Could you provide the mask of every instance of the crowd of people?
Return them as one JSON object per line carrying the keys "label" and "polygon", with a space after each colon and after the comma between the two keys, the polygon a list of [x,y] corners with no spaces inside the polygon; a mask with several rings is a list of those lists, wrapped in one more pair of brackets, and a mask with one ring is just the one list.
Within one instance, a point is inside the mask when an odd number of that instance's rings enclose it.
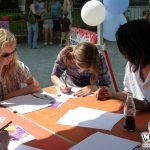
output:
{"label": "crowd of people", "polygon": [[[60,46],[66,45],[68,41],[70,33],[72,21],[72,16],[73,4],[72,0],[64,0],[63,4],[58,0],[47,1],[39,0],[26,0],[25,9],[26,18],[28,34],[28,47],[36,49],[39,48],[38,41],[39,33],[44,33],[43,46],[52,45],[56,38],[58,38],[59,41],[60,39]],[[34,15],[36,19],[36,22],[30,22],[30,21],[27,16],[28,16],[30,9]],[[60,36],[59,38],[55,36]]]}
{"label": "crowd of people", "polygon": [[[95,97],[98,100],[108,100],[112,98],[118,99],[125,102],[128,92],[132,93],[137,110],[144,111],[150,111],[150,53],[149,46],[150,24],[147,20],[142,19],[140,20],[134,20],[126,23],[120,26],[116,34],[118,48],[121,54],[127,59],[127,63],[125,71],[124,82],[123,80],[124,87],[123,91],[115,93],[110,87],[111,81],[106,63],[103,55],[94,44],[87,42],[79,43],[73,48],[69,46],[65,46],[60,52],[56,58],[51,76],[51,80],[54,85],[59,87],[62,92],[69,93],[74,86],[81,87],[81,89],[74,94],[78,97],[84,97],[95,92]],[[29,68],[18,58],[16,45],[17,45],[15,36],[11,32],[4,29],[0,29],[0,100],[5,100],[13,97],[36,92],[41,90],[40,84],[31,73]],[[38,48],[38,33],[41,26],[44,29],[45,37],[44,45],[52,44],[53,40],[53,32],[61,26],[63,32],[60,44],[63,45],[62,41],[69,35],[69,29],[71,26],[72,21],[71,12],[73,6],[71,1],[67,0],[64,1],[63,10],[60,2],[57,0],[53,0],[49,4],[45,4],[42,0],[26,0],[26,11],[30,10],[36,15],[37,21],[36,23],[32,24],[27,20],[28,36],[28,48]],[[0,132],[0,147],[7,147],[9,139],[6,132]],[[63,24],[64,20],[68,20],[68,27],[64,29]],[[63,13],[61,15],[62,9]],[[4,139],[4,134],[6,139]]]}

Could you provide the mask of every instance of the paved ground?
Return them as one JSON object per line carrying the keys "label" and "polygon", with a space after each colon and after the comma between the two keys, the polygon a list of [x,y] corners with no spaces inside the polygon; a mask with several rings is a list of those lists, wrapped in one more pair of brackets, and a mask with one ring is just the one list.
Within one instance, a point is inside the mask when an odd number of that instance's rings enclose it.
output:
{"label": "paved ground", "polygon": [[[32,73],[40,83],[41,83],[42,87],[48,87],[46,86],[52,85],[50,80],[50,76],[54,62],[58,53],[61,49],[57,44],[51,46],[43,47],[42,47],[38,49],[28,49],[26,44],[20,43],[17,48],[18,48],[18,53],[19,57],[25,64],[29,66]],[[122,56],[120,54],[117,49],[116,43],[114,42],[107,42],[106,45],[107,45],[109,57],[111,62],[112,66],[117,82],[119,89],[122,89],[122,82],[124,75],[124,68],[126,63]]]}

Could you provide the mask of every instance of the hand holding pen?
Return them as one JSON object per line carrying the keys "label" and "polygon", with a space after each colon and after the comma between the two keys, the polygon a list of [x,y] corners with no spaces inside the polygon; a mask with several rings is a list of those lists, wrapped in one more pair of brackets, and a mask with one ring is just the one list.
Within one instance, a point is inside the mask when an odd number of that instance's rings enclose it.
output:
{"label": "hand holding pen", "polygon": [[7,124],[0,128],[0,131],[2,131],[6,129],[12,122],[13,121],[9,121]]}
{"label": "hand holding pen", "polygon": [[71,92],[71,88],[73,87],[68,86],[66,80],[66,76],[64,77],[62,77],[63,83],[66,85],[62,85],[60,88],[60,90],[64,93],[70,93]]}

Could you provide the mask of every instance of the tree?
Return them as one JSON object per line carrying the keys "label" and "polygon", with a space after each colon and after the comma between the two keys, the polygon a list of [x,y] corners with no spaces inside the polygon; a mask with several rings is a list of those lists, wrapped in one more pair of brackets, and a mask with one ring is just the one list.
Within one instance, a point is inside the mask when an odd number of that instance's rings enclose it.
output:
{"label": "tree", "polygon": [[18,0],[1,0],[0,3],[0,9],[14,9],[19,8]]}

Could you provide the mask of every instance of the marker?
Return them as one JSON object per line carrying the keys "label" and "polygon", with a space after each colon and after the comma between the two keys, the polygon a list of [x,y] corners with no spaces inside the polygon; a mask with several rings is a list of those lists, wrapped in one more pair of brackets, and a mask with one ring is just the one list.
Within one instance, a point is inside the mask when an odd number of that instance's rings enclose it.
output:
{"label": "marker", "polygon": [[13,121],[9,121],[8,123],[1,128],[0,127],[0,131],[5,130],[5,128],[7,128],[12,122]]}

